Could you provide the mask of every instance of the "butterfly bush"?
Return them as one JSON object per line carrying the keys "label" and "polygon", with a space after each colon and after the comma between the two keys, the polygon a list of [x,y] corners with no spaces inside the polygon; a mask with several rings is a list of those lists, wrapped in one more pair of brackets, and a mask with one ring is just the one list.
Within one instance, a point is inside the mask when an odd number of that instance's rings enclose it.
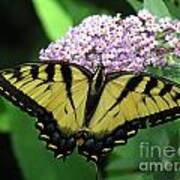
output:
{"label": "butterfly bush", "polygon": [[131,15],[123,19],[121,17],[119,13],[115,16],[103,15],[94,15],[86,18],[77,26],[71,28],[63,38],[59,39],[55,42],[50,43],[48,47],[40,51],[40,60],[45,61],[62,61],[77,64],[87,68],[93,72],[94,72],[97,66],[104,66],[106,71],[106,72],[119,71],[126,71],[141,72],[146,70],[148,66],[161,67],[169,63],[170,59],[176,58],[176,59],[180,57],[180,21],[171,19],[168,17],[158,19],[146,10],[140,10],[137,15]]}

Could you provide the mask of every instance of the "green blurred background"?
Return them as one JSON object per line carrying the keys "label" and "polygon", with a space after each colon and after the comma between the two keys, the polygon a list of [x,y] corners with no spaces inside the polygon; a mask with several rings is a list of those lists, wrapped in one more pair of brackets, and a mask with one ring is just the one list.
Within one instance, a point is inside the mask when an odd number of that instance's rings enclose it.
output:
{"label": "green blurred background", "polygon": [[[148,9],[159,17],[165,16],[169,16],[173,18],[180,18],[180,4],[179,0],[115,0],[108,1],[100,0],[16,0],[12,1],[8,0],[0,0],[0,68],[9,67],[24,62],[38,61],[38,54],[40,49],[47,46],[49,42],[63,36],[70,26],[80,23],[83,18],[93,14],[109,14],[113,15],[120,12],[124,17],[130,14],[135,14],[140,9],[144,7]],[[94,164],[87,161],[76,153],[67,158],[65,162],[61,160],[55,160],[52,153],[47,151],[43,142],[38,140],[38,132],[34,127],[34,119],[25,114],[1,97],[0,102],[0,179],[3,180],[9,179],[14,180],[69,180],[74,179],[85,180],[92,180],[96,178],[96,170]],[[138,168],[140,162],[145,161],[140,156],[139,147],[141,142],[147,142],[153,145],[159,145],[162,149],[170,145],[177,149],[179,147],[180,133],[179,129],[180,122],[176,121],[171,123],[151,129],[141,131],[136,137],[132,138],[126,146],[122,146],[115,149],[109,158],[107,163],[104,167],[106,179],[115,180],[127,180],[131,178],[135,180],[176,180],[180,179],[180,173],[175,171],[167,172],[140,172]],[[179,70],[166,69],[160,73],[180,83]],[[169,159],[159,158],[158,156],[147,161],[166,161],[175,162],[180,161],[179,156],[175,156]]]}

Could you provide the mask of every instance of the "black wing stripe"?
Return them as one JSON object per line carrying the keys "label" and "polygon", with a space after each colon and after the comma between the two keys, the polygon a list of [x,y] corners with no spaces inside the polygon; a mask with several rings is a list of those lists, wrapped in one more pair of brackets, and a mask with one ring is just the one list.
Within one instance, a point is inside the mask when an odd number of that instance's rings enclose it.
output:
{"label": "black wing stripe", "polygon": [[70,67],[66,65],[65,65],[61,67],[61,72],[64,82],[66,85],[66,89],[69,95],[70,93],[71,95],[72,78],[72,72]]}
{"label": "black wing stripe", "polygon": [[[156,78],[152,77],[150,77],[149,81],[147,83],[143,92],[144,94],[148,95],[155,104],[158,109],[160,110],[160,109],[157,102],[156,101],[151,94],[151,90],[154,90],[152,89],[158,86],[158,80]],[[145,99],[143,99],[144,102],[146,106],[147,107],[148,107],[146,102],[145,101]]]}
{"label": "black wing stripe", "polygon": [[160,96],[164,96],[166,93],[170,93],[173,87],[173,85],[171,84],[165,84],[164,86],[159,93]]}
{"label": "black wing stripe", "polygon": [[139,84],[140,84],[141,81],[142,83],[143,77],[141,76],[137,76],[133,77],[129,80],[121,94],[119,96],[116,103],[120,103],[124,98],[126,98],[129,93],[130,92],[134,91]]}
{"label": "black wing stripe", "polygon": [[150,91],[155,87],[157,86],[158,82],[156,78],[152,77],[151,76],[149,81],[148,81],[144,90],[144,93],[150,96],[151,96],[151,95]]}
{"label": "black wing stripe", "polygon": [[10,82],[6,81],[2,75],[0,75],[0,94],[2,94],[4,96],[14,104],[16,105],[32,116],[40,116],[44,114],[48,114],[46,110],[31,99],[22,92],[17,89],[12,85],[11,86]]}
{"label": "black wing stripe", "polygon": [[32,78],[29,78],[29,80],[21,85],[20,87],[19,85],[19,89],[21,89],[25,86],[30,83],[32,83],[33,79],[32,81]]}
{"label": "black wing stripe", "polygon": [[22,79],[23,77],[22,76],[22,72],[20,71],[21,67],[18,67],[14,69],[12,78],[17,78],[17,81]]}
{"label": "black wing stripe", "polygon": [[128,96],[129,92],[134,91],[136,88],[140,83],[141,81],[142,83],[143,77],[141,76],[135,76],[131,78],[128,82],[124,88],[124,89],[120,94],[115,103],[110,107],[108,111],[111,111],[117,104],[121,103],[122,100]]}
{"label": "black wing stripe", "polygon": [[47,74],[47,81],[53,81],[55,70],[55,64],[48,64],[45,70],[45,71]]}
{"label": "black wing stripe", "polygon": [[39,66],[36,65],[32,65],[31,68],[31,74],[33,79],[37,79],[38,78],[39,70]]}
{"label": "black wing stripe", "polygon": [[176,93],[175,97],[173,97],[173,98],[176,103],[180,98],[180,93]]}
{"label": "black wing stripe", "polygon": [[72,90],[71,92],[73,78],[72,76],[72,72],[71,68],[67,65],[65,65],[61,67],[61,72],[63,79],[64,82],[66,86],[67,96],[69,98],[70,102],[75,114],[75,119],[77,119],[76,111],[75,108],[76,110],[72,96]]}

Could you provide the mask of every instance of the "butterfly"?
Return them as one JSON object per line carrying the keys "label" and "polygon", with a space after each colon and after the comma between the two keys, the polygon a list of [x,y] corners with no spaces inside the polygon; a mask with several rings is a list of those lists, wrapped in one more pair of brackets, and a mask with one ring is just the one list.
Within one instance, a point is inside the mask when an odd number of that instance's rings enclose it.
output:
{"label": "butterfly", "polygon": [[136,74],[131,72],[118,72],[106,73],[104,67],[99,66],[94,73],[84,67],[75,64],[55,62],[36,63],[24,64],[11,68],[0,71],[0,94],[27,113],[37,119],[36,126],[40,131],[40,139],[46,140],[48,149],[53,150],[54,154],[57,158],[65,157],[72,153],[76,146],[80,154],[95,162],[110,153],[116,145],[122,145],[127,143],[127,139],[137,134],[138,130],[158,125],[180,117],[180,85],[169,80],[145,73]]}

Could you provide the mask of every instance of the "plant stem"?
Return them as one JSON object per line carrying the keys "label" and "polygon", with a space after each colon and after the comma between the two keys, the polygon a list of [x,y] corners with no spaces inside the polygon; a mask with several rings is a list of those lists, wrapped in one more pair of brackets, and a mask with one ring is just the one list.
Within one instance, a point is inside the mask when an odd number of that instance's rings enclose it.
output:
{"label": "plant stem", "polygon": [[106,175],[105,170],[106,165],[107,161],[106,160],[108,159],[104,158],[100,158],[102,159],[100,160],[96,163],[96,180],[105,180]]}
{"label": "plant stem", "polygon": [[100,169],[96,163],[96,180],[104,180],[104,178]]}

